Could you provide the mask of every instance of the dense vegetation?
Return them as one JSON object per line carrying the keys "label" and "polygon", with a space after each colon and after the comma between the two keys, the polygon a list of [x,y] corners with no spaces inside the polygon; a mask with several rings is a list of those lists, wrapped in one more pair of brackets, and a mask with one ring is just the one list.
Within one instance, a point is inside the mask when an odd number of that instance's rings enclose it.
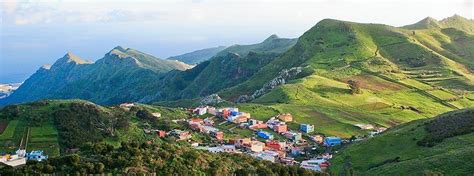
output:
{"label": "dense vegetation", "polygon": [[[446,113],[431,119],[418,120],[401,125],[387,131],[381,135],[364,141],[349,145],[340,151],[332,161],[332,165],[331,172],[335,174],[348,173],[352,173],[358,175],[413,175],[432,174],[455,175],[470,175],[474,169],[474,164],[472,158],[474,155],[474,137],[472,120],[474,119],[474,109],[470,108]],[[417,145],[419,140],[435,144],[429,147]]]}
{"label": "dense vegetation", "polygon": [[460,135],[468,134],[474,132],[474,109],[467,109],[448,113],[442,115],[435,119],[430,121],[425,124],[425,128],[428,133],[426,136],[417,143],[418,145],[431,147],[443,141],[444,139]]}
{"label": "dense vegetation", "polygon": [[[121,142],[127,142],[131,141],[142,142],[154,139],[144,135],[143,128],[154,128],[161,127],[168,130],[177,127],[170,120],[189,117],[184,110],[156,106],[142,105],[137,105],[130,110],[126,110],[118,107],[107,107],[99,106],[89,102],[77,100],[62,100],[58,101],[41,101],[32,103],[17,105],[11,105],[0,110],[0,124],[6,124],[7,128],[0,135],[0,150],[6,152],[11,152],[16,150],[20,145],[21,138],[28,138],[28,150],[43,150],[50,156],[57,156],[61,153],[66,153],[71,149],[80,148],[83,144],[93,142],[106,142],[115,146],[119,146]],[[162,118],[157,118],[150,113],[161,112]]]}
{"label": "dense vegetation", "polygon": [[7,174],[12,173],[38,174],[43,173],[72,174],[100,174],[104,173],[121,174],[138,174],[155,173],[158,175],[214,175],[276,175],[317,175],[316,173],[294,166],[286,166],[256,159],[243,154],[213,154],[206,152],[175,144],[165,142],[156,144],[122,143],[119,148],[114,148],[113,146],[101,143],[84,146],[79,154],[68,155],[50,159],[45,162],[29,162],[26,167],[15,169],[4,167],[0,172]]}

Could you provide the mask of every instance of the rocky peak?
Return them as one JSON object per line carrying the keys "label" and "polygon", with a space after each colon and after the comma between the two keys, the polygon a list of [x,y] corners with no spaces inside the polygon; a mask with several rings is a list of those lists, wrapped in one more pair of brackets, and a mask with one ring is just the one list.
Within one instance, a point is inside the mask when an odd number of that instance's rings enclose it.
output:
{"label": "rocky peak", "polygon": [[272,34],[272,35],[268,37],[268,38],[263,41],[265,42],[272,41],[273,40],[281,38],[275,34]]}
{"label": "rocky peak", "polygon": [[86,64],[91,63],[82,59],[78,56],[73,54],[74,53],[68,52],[64,55],[64,56],[56,61],[51,67],[55,68],[57,67],[61,67],[67,65],[73,65]]}

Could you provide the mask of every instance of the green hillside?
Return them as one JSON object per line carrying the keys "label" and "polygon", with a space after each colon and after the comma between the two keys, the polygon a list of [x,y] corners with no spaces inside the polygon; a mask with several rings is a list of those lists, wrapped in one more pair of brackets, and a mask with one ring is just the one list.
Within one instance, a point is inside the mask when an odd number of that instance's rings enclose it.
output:
{"label": "green hillside", "polygon": [[169,60],[176,60],[189,64],[193,65],[198,64],[211,58],[226,48],[225,46],[217,46],[219,47],[208,48],[195,51],[176,56],[172,56],[167,59]]}
{"label": "green hillside", "polygon": [[[414,120],[432,117],[441,113],[461,108],[474,106],[474,102],[472,98],[474,86],[473,72],[470,68],[474,59],[471,54],[473,43],[472,35],[453,28],[447,29],[430,29],[410,30],[378,24],[364,24],[327,19],[320,22],[300,37],[295,46],[268,64],[248,80],[243,83],[220,92],[219,95],[229,100],[241,100],[243,96],[251,102],[270,106],[281,111],[296,114],[296,121],[315,124],[317,131],[326,134],[348,137],[365,133],[353,125],[360,123],[388,127]],[[362,94],[352,94],[348,84],[349,80],[357,82]],[[297,70],[301,70],[292,74],[281,70]]]}
{"label": "green hillside", "polygon": [[[0,150],[6,152],[17,150],[20,145],[22,138],[24,139],[22,147],[25,147],[25,142],[28,138],[28,142],[26,146],[28,150],[43,150],[50,156],[56,156],[70,149],[81,147],[86,143],[91,142],[97,143],[104,142],[117,146],[122,142],[143,142],[151,139],[147,138],[142,130],[143,126],[147,119],[141,119],[135,115],[136,110],[145,109],[149,112],[160,112],[163,118],[168,120],[188,117],[187,113],[182,110],[156,106],[138,105],[133,111],[127,111],[118,107],[109,107],[99,106],[87,101],[77,100],[47,100],[25,104],[7,106],[0,111],[0,126],[6,126],[6,128],[0,135]],[[156,123],[146,122],[152,125],[156,125],[162,121],[156,121]]]}
{"label": "green hillside", "polygon": [[341,150],[340,154],[336,155],[332,162],[331,172],[335,174],[339,174],[352,172],[357,175],[415,175],[432,174],[455,175],[471,175],[474,168],[472,157],[474,157],[474,109],[470,108],[446,113],[429,120],[419,120],[398,126],[390,129],[381,135],[367,140],[351,144]]}

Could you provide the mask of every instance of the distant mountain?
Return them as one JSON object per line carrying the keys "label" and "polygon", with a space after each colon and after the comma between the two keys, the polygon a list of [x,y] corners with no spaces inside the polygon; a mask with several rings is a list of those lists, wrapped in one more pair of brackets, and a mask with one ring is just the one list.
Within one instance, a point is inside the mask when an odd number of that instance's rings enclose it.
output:
{"label": "distant mountain", "polygon": [[219,56],[223,56],[230,52],[231,53],[235,53],[240,55],[243,56],[247,55],[249,52],[253,51],[275,53],[282,53],[286,51],[295,45],[298,39],[279,38],[277,35],[273,34],[263,41],[263,42],[255,44],[247,45],[234,45],[230,46],[217,54]]}
{"label": "distant mountain", "polygon": [[[374,138],[352,144],[339,151],[332,161],[331,172],[340,174],[345,173],[352,172],[352,175],[424,175],[428,174],[437,175],[470,175],[474,169],[474,163],[472,159],[474,156],[474,118],[474,109],[470,108],[451,112],[443,114],[432,119],[425,119],[412,122],[395,127]],[[433,146],[422,146],[427,142],[433,142]]]}
{"label": "distant mountain", "polygon": [[196,98],[212,94],[224,89],[237,85],[245,81],[264,66],[294,45],[295,39],[282,39],[273,35],[259,44],[232,46],[222,51],[214,57],[206,61],[202,62],[193,68],[185,71],[172,71],[164,76],[157,92],[154,97],[146,98],[146,100],[155,101],[171,100]]}
{"label": "distant mountain", "polygon": [[467,33],[469,33],[474,34],[474,20],[465,18],[461,16],[457,15],[455,15],[450,17],[437,21],[439,20],[433,19],[435,18],[428,17],[414,24],[408,25],[403,27],[403,28],[412,29],[421,29],[442,28],[452,28],[463,31]]}
{"label": "distant mountain", "polygon": [[158,80],[161,75],[172,70],[184,70],[190,68],[190,66],[181,62],[160,59],[136,50],[129,48],[124,48],[119,46],[110,51],[105,56],[94,63],[85,61],[70,53],[59,59],[51,66],[44,66],[29,78],[10,96],[0,101],[0,104],[10,104],[15,103],[28,102],[46,98],[51,99],[80,98],[104,104],[119,103],[126,101],[136,101],[148,94],[153,94],[152,83]]}
{"label": "distant mountain", "polygon": [[22,83],[12,83],[10,84],[0,84],[0,99],[5,98],[14,92],[21,84]]}
{"label": "distant mountain", "polygon": [[176,60],[192,65],[198,64],[211,58],[221,51],[225,49],[227,47],[223,46],[217,46],[219,47],[208,48],[195,51],[176,56],[169,57],[168,60]]}

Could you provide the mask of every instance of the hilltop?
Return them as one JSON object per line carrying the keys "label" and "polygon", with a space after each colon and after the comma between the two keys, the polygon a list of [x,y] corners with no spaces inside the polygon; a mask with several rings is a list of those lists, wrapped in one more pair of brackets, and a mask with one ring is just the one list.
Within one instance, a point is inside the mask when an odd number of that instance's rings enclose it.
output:
{"label": "hilltop", "polygon": [[183,55],[172,56],[167,59],[169,60],[176,60],[189,64],[193,65],[198,64],[211,58],[226,48],[228,48],[225,46],[219,46],[217,47],[202,49],[188,53],[182,54]]}
{"label": "hilltop", "polygon": [[223,56],[228,54],[226,53],[235,53],[241,56],[245,57],[248,53],[252,51],[256,51],[268,53],[282,53],[294,46],[297,41],[297,39],[282,38],[279,37],[275,34],[273,34],[260,43],[247,45],[238,45],[238,44],[230,46],[218,53],[217,52],[217,56]]}
{"label": "hilltop", "polygon": [[437,20],[431,17],[428,17],[416,23],[409,25],[403,26],[403,28],[412,29],[419,29],[448,28],[452,28],[463,31],[464,32],[474,34],[474,20],[465,18],[461,16],[457,15],[453,15],[453,16],[439,20]]}
{"label": "hilltop", "polygon": [[[470,174],[474,168],[474,164],[472,160],[474,156],[474,131],[472,130],[474,126],[474,109],[470,108],[451,112],[443,114],[428,120],[419,120],[398,126],[388,130],[382,135],[350,145],[340,151],[341,154],[337,155],[332,161],[333,167],[330,172],[336,173],[351,172],[357,175],[415,175],[432,174],[455,175],[463,175]],[[424,145],[428,142],[432,144],[428,146]]]}

